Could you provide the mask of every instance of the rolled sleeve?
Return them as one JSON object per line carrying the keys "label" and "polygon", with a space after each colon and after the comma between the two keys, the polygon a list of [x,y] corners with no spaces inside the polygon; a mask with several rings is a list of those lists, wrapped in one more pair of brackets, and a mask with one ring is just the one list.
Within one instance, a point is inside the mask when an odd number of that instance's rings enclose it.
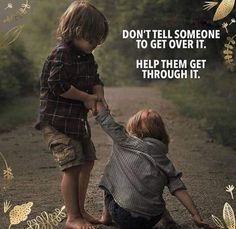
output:
{"label": "rolled sleeve", "polygon": [[127,138],[127,133],[124,127],[116,122],[110,114],[109,110],[103,109],[96,117],[96,119],[106,133],[112,138],[114,142],[119,143],[120,143],[124,142]]}
{"label": "rolled sleeve", "polygon": [[182,175],[182,173],[178,173],[176,177],[172,177],[168,179],[168,185],[167,185],[169,190],[172,195],[174,195],[175,191],[180,190],[185,190],[187,189],[185,185],[181,179],[180,178]]}
{"label": "rolled sleeve", "polygon": [[171,194],[173,195],[175,191],[182,189],[186,190],[187,189],[182,180],[181,181],[182,173],[177,171],[176,170],[173,164],[170,160],[166,155],[166,154],[161,153],[163,154],[155,154],[155,159],[157,167],[165,174],[168,180],[167,186]]}
{"label": "rolled sleeve", "polygon": [[50,73],[48,79],[48,85],[53,94],[59,96],[69,90],[71,86],[70,80],[70,76],[69,72],[70,64],[68,58],[67,60],[67,55],[61,51],[55,54],[55,58],[52,60],[51,61],[51,66]]}

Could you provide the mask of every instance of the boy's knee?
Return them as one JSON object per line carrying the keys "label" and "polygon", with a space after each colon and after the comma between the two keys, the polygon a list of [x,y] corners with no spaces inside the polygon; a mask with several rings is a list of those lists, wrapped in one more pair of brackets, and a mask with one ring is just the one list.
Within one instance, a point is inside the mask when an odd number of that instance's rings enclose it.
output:
{"label": "boy's knee", "polygon": [[65,175],[69,175],[78,174],[80,172],[81,168],[81,166],[75,166],[68,168],[64,170],[63,171]]}

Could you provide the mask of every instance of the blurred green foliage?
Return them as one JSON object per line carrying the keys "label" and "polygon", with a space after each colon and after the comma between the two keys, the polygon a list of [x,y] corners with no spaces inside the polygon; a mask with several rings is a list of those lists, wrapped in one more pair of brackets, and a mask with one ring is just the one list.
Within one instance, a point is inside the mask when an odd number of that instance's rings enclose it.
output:
{"label": "blurred green foliage", "polygon": [[32,94],[35,88],[35,70],[32,63],[29,59],[26,52],[25,48],[22,42],[19,40],[14,43],[8,47],[2,48],[0,50],[0,94],[1,104],[8,99],[13,98],[17,96],[23,96],[27,95]]}
{"label": "blurred green foliage", "polygon": [[18,126],[27,123],[31,122],[35,122],[38,106],[38,97],[34,96],[29,96],[25,97],[17,97],[13,99],[9,102],[4,104],[3,108],[1,109],[0,110],[0,133],[10,131],[14,129]]}
{"label": "blurred green foliage", "polygon": [[219,69],[211,69],[207,72],[204,71],[204,75],[201,80],[183,81],[177,81],[167,82],[162,88],[162,95],[178,104],[180,112],[189,117],[199,119],[199,125],[202,129],[206,130],[212,139],[216,139],[219,143],[230,146],[236,149],[236,123],[235,119],[236,115],[236,108],[235,104],[236,98],[235,73],[230,73]]}

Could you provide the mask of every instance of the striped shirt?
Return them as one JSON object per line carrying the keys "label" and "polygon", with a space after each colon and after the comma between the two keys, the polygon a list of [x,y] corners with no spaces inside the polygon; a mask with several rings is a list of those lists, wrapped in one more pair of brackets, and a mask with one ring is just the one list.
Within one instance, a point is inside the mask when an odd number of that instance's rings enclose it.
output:
{"label": "striped shirt", "polygon": [[123,208],[131,212],[149,216],[154,216],[162,214],[165,207],[165,203],[162,196],[165,185],[168,186],[169,190],[173,195],[176,190],[187,189],[181,179],[182,173],[176,171],[172,163],[166,155],[167,153],[167,146],[157,139],[149,138],[140,139],[136,137],[128,135],[124,127],[116,122],[107,110],[103,110],[97,115],[96,119],[104,130],[113,140],[113,148],[110,160],[106,166],[103,176],[99,185],[99,187],[109,192],[117,203],[119,205]]}
{"label": "striped shirt", "polygon": [[81,137],[88,134],[88,130],[87,115],[88,111],[82,102],[61,97],[60,95],[70,89],[71,85],[80,90],[92,94],[93,92],[93,87],[98,84],[103,85],[97,72],[97,65],[92,54],[88,54],[77,48],[71,43],[61,43],[54,49],[45,62],[42,72],[40,82],[40,107],[39,116],[36,125],[35,124],[36,129],[41,129],[42,124],[49,124],[59,131],[72,137]]}

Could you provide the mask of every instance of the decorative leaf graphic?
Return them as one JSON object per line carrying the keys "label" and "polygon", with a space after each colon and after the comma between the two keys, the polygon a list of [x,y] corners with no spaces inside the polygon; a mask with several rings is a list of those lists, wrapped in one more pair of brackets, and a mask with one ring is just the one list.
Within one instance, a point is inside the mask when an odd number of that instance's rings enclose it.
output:
{"label": "decorative leaf graphic", "polygon": [[13,172],[12,174],[12,170],[9,166],[6,170],[3,170],[4,174],[4,178],[7,180],[12,180],[14,177]]}
{"label": "decorative leaf graphic", "polygon": [[224,46],[229,49],[233,50],[234,48],[232,45],[226,44]]}
{"label": "decorative leaf graphic", "polygon": [[232,10],[233,10],[235,2],[235,0],[223,0],[220,4],[216,11],[215,15],[214,16],[213,21],[217,21],[222,19],[229,15]]}
{"label": "decorative leaf graphic", "polygon": [[219,2],[208,1],[207,0],[203,6],[203,10],[207,10],[208,11],[215,7],[218,3]]}
{"label": "decorative leaf graphic", "polygon": [[8,229],[10,229],[12,225],[16,225],[26,220],[27,220],[28,216],[29,215],[31,211],[31,206],[32,208],[33,204],[32,202],[28,202],[28,203],[20,205],[15,206],[10,212],[9,214],[10,218],[10,225]]}
{"label": "decorative leaf graphic", "polygon": [[223,58],[227,60],[229,59],[232,59],[234,57],[231,55],[227,55]]}
{"label": "decorative leaf graphic", "polygon": [[9,45],[13,43],[19,36],[24,26],[22,25],[18,26],[16,26],[7,32],[4,36],[5,44],[6,42],[8,46]]}
{"label": "decorative leaf graphic", "polygon": [[234,66],[236,64],[233,63],[233,59],[229,59],[224,62],[227,64],[229,64]]}
{"label": "decorative leaf graphic", "polygon": [[[10,185],[12,180],[13,180],[14,176],[12,172],[12,169],[9,167],[7,162],[3,154],[0,151],[0,156],[3,160],[5,164],[6,169],[4,171],[3,169],[4,180],[4,184],[3,189],[6,190],[8,189]],[[0,43],[0,47],[1,49],[1,45]],[[1,40],[0,42],[1,44]]]}
{"label": "decorative leaf graphic", "polygon": [[228,34],[228,23],[224,22],[222,25],[222,28],[224,28]]}
{"label": "decorative leaf graphic", "polygon": [[232,55],[233,53],[233,51],[228,50],[224,50],[223,53],[227,55],[229,54]]}
{"label": "decorative leaf graphic", "polygon": [[48,228],[52,229],[55,227],[57,227],[60,222],[66,218],[66,213],[64,212],[65,208],[65,206],[64,206],[60,209],[55,209],[53,213],[42,212],[41,214],[34,219],[30,220],[27,221],[27,229],[50,229]]}
{"label": "decorative leaf graphic", "polygon": [[229,25],[236,23],[236,19],[234,18],[232,18],[230,24]]}
{"label": "decorative leaf graphic", "polygon": [[217,217],[213,215],[212,214],[212,218],[216,226],[220,228],[225,229],[225,227],[222,221]]}
{"label": "decorative leaf graphic", "polygon": [[231,198],[234,199],[233,190],[234,190],[234,186],[232,185],[228,185],[226,188],[226,192],[229,192],[231,194]]}
{"label": "decorative leaf graphic", "polygon": [[11,208],[12,204],[11,206],[10,201],[5,201],[4,204],[4,213],[8,213],[6,212]]}
{"label": "decorative leaf graphic", "polygon": [[[25,3],[23,4],[21,4],[21,8],[18,9],[16,13],[16,14],[11,15],[7,15],[5,19],[2,20],[3,23],[9,23],[13,21],[16,21],[24,17],[28,12],[27,9],[28,11],[31,7],[29,3],[29,0],[25,0]],[[13,8],[13,6],[10,2],[7,7],[4,9]]]}
{"label": "decorative leaf graphic", "polygon": [[224,206],[223,213],[223,218],[227,227],[227,229],[235,229],[235,217],[234,212],[231,206],[226,202]]}
{"label": "decorative leaf graphic", "polygon": [[12,3],[8,3],[7,8],[6,6],[5,10],[8,9],[12,9],[13,7]]}
{"label": "decorative leaf graphic", "polygon": [[[236,43],[235,39],[236,35],[235,35],[231,37],[230,36],[228,37],[227,38],[228,43],[224,43],[226,44],[224,45],[225,49],[223,51],[225,62],[227,69],[228,69],[232,72],[234,72],[235,68],[234,57],[234,47]],[[233,185],[229,185],[226,187],[226,191],[230,193],[233,200],[234,197],[233,194],[234,187]]]}

